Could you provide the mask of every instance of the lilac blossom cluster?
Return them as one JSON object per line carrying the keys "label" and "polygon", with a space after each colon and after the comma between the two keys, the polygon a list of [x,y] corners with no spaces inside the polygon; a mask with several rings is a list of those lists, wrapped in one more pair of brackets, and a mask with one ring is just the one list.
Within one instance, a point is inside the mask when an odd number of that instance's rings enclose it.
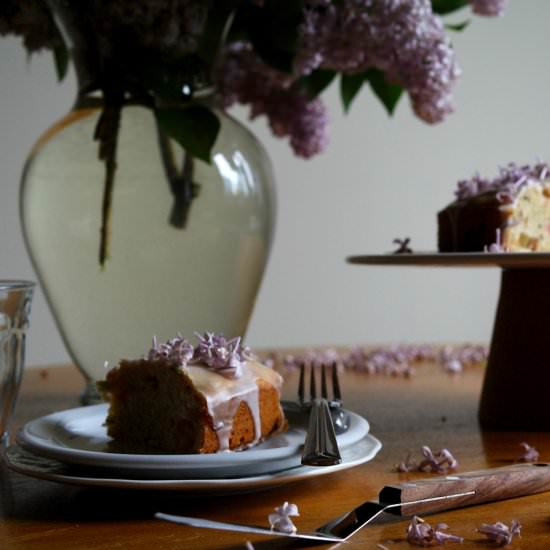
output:
{"label": "lilac blossom cluster", "polygon": [[158,343],[156,335],[153,338],[152,346],[146,357],[149,360],[164,360],[177,363],[181,365],[187,364],[193,356],[194,352],[194,346],[179,333],[177,336],[163,343]]}
{"label": "lilac blossom cluster", "polygon": [[482,193],[497,191],[497,199],[502,203],[507,204],[513,202],[515,198],[522,188],[533,182],[541,183],[547,181],[550,177],[550,166],[545,162],[538,162],[534,165],[527,165],[519,166],[515,163],[511,163],[499,169],[499,175],[492,179],[483,178],[478,174],[467,180],[462,180],[458,182],[455,194],[458,199],[467,199]]}
{"label": "lilac blossom cluster", "polygon": [[44,3],[38,0],[26,0],[22,2],[15,0],[3,0],[0,3],[0,37],[9,34],[13,34],[21,36],[25,47],[29,53],[37,52],[43,49],[54,49],[60,44],[60,37],[52,18]]}
{"label": "lilac blossom cluster", "polygon": [[407,541],[412,545],[424,547],[443,544],[450,542],[462,543],[464,539],[462,537],[450,534],[443,531],[444,529],[448,529],[448,525],[444,523],[440,523],[433,527],[420,517],[414,515],[407,529]]}
{"label": "lilac blossom cluster", "polygon": [[249,348],[241,345],[241,338],[226,339],[223,335],[208,332],[203,335],[197,334],[198,343],[195,347],[180,334],[176,337],[164,343],[159,344],[154,336],[153,344],[146,357],[150,360],[165,360],[175,362],[182,366],[191,365],[203,365],[229,378],[239,378],[242,373],[242,369],[246,361],[252,359],[253,355]]}
{"label": "lilac blossom cluster", "polygon": [[430,0],[344,0],[337,4],[326,1],[311,2],[306,9],[305,19],[300,31],[300,46],[296,61],[297,74],[306,74],[317,68],[334,70],[346,73],[361,73],[372,67],[385,72],[387,81],[401,85],[409,94],[414,112],[423,120],[430,123],[440,122],[452,109],[452,89],[460,73],[453,50],[440,18],[433,13]]}
{"label": "lilac blossom cluster", "polygon": [[219,99],[225,109],[236,103],[249,104],[251,119],[263,114],[267,116],[272,132],[279,137],[288,137],[296,154],[308,158],[322,151],[327,143],[327,113],[320,99],[312,100],[292,76],[276,70],[265,64],[254,51],[251,44],[246,42],[237,42],[226,48],[216,74],[216,87]]}
{"label": "lilac blossom cluster", "polygon": [[[361,74],[370,69],[382,71],[387,82],[401,86],[408,93],[416,116],[429,123],[438,123],[453,110],[452,91],[460,72],[452,47],[441,18],[432,12],[432,1],[426,0],[305,0],[303,9],[291,74],[276,70],[260,59],[251,42],[242,41],[247,32],[231,33],[231,26],[221,29],[216,38],[223,46],[214,70],[209,67],[197,68],[200,83],[213,79],[221,103],[226,107],[236,103],[249,104],[251,117],[266,115],[275,136],[289,137],[291,146],[297,155],[308,158],[322,151],[327,143],[327,113],[320,99],[311,97],[303,86],[302,78],[319,69],[345,74]],[[122,0],[90,0],[83,9],[75,2],[74,11],[93,31],[92,41],[103,58],[117,61],[117,67],[131,66],[123,56],[162,60],[175,64],[188,54],[197,53],[208,28],[209,15],[219,9],[225,11],[214,3],[194,0],[144,0],[137,2]],[[59,36],[45,2],[38,0],[4,0],[0,8],[0,34],[21,34],[30,52],[45,47],[54,48]],[[474,13],[487,16],[501,15],[507,0],[470,0]],[[263,2],[242,3],[242,10],[253,4],[258,8],[263,7]],[[237,17],[229,21],[248,21],[247,16]]]}
{"label": "lilac blossom cluster", "polygon": [[171,57],[175,58],[197,50],[209,10],[209,2],[198,2],[194,0],[142,0],[138,2],[128,2],[124,0],[92,0],[89,12],[97,30],[98,38],[105,37],[102,46],[108,50],[118,42],[113,37],[123,37],[127,47],[142,50],[168,52]]}
{"label": "lilac blossom cluster", "polygon": [[488,351],[485,346],[467,344],[462,346],[449,346],[441,347],[426,345],[399,345],[366,349],[360,346],[353,347],[348,351],[343,352],[333,349],[309,350],[300,355],[288,355],[281,357],[277,354],[273,354],[265,360],[272,366],[282,365],[286,369],[291,370],[297,368],[303,362],[316,365],[337,363],[340,368],[348,369],[373,375],[398,376],[409,377],[415,373],[414,363],[423,362],[436,362],[446,371],[452,373],[458,373],[467,367],[482,363],[487,359]]}
{"label": "lilac blossom cluster", "polygon": [[402,473],[407,472],[418,471],[428,473],[433,473],[442,474],[446,473],[450,470],[456,470],[458,467],[458,462],[449,450],[445,448],[435,453],[427,446],[422,446],[421,451],[424,458],[420,463],[412,459],[411,453],[408,454],[404,461],[395,466],[394,471]]}
{"label": "lilac blossom cluster", "polygon": [[297,505],[292,503],[284,502],[284,504],[275,508],[273,513],[269,514],[268,519],[271,529],[277,531],[288,533],[295,533],[297,529],[290,517],[295,517],[300,515]]}
{"label": "lilac blossom cluster", "polygon": [[207,332],[203,335],[197,335],[199,341],[195,349],[193,357],[190,362],[192,364],[204,364],[219,373],[230,378],[237,378],[241,376],[244,363],[253,357],[249,348],[241,346],[241,338],[238,337],[228,340],[222,335]]}
{"label": "lilac blossom cluster", "polygon": [[497,522],[494,524],[483,524],[476,530],[480,533],[486,536],[491,541],[496,543],[500,546],[505,546],[511,543],[514,536],[520,536],[521,532],[521,524],[516,520],[512,520],[510,527],[501,522]]}

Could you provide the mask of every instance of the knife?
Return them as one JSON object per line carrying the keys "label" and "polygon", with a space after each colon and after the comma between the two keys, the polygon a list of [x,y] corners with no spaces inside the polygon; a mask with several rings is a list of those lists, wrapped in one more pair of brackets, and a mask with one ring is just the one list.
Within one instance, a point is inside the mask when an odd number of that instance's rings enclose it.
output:
{"label": "knife", "polygon": [[450,475],[434,478],[427,478],[386,486],[380,491],[378,501],[367,501],[349,512],[324,524],[313,532],[286,533],[262,527],[228,523],[161,513],[155,514],[155,518],[195,527],[251,533],[308,540],[319,543],[328,542],[343,542],[365,526],[387,513],[400,516],[407,516],[430,513],[534,494],[550,490],[550,463],[535,463],[533,464],[521,464]]}

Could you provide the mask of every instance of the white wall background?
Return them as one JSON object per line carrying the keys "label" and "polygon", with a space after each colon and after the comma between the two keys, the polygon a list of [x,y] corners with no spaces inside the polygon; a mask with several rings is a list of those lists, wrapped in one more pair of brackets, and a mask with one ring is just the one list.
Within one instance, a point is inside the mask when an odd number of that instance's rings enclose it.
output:
{"label": "white wall background", "polygon": [[[335,86],[325,96],[330,112],[331,145],[325,154],[307,162],[294,157],[287,144],[272,137],[262,119],[251,125],[272,156],[279,187],[278,223],[273,251],[249,330],[248,341],[253,346],[278,346],[402,342],[489,341],[500,280],[497,269],[378,268],[346,265],[346,255],[383,252],[393,249],[392,238],[410,236],[415,250],[436,250],[436,212],[452,199],[456,181],[477,171],[492,176],[498,165],[511,161],[532,162],[537,156],[550,161],[550,31],[550,2],[546,0],[511,0],[506,16],[499,19],[475,18],[465,33],[452,36],[464,73],[455,92],[457,111],[441,125],[430,127],[414,117],[405,98],[391,120],[370,93],[360,95],[348,116],[343,116]],[[74,74],[58,86],[49,53],[28,59],[18,39],[0,39],[0,278],[36,278],[23,244],[18,218],[18,182],[26,154],[40,133],[69,109],[75,94]],[[28,363],[37,365],[69,360],[40,290],[34,303]],[[246,110],[236,110],[236,115],[246,121]],[[470,15],[466,11],[454,17],[459,21]]]}

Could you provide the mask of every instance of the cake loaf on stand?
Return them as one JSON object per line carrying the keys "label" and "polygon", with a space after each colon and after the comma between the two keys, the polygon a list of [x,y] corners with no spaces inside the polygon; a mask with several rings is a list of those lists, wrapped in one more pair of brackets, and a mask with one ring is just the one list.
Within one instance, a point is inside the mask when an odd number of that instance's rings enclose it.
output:
{"label": "cake loaf on stand", "polygon": [[545,252],[550,251],[550,169],[546,163],[540,163],[534,166],[518,166],[511,164],[500,170],[500,174],[492,180],[482,178],[478,176],[459,182],[455,201],[438,213],[438,248],[440,252],[527,252],[532,251]]}

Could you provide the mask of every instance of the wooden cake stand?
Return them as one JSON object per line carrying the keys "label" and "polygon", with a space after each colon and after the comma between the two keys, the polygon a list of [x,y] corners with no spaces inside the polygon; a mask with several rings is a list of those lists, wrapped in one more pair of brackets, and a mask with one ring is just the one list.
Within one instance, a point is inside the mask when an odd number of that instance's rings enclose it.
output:
{"label": "wooden cake stand", "polygon": [[511,431],[550,431],[550,253],[412,253],[406,254],[366,255],[349,257],[347,261],[352,264],[387,266],[474,267],[498,267],[502,270],[500,292],[479,408],[479,419],[481,427],[486,430]]}

